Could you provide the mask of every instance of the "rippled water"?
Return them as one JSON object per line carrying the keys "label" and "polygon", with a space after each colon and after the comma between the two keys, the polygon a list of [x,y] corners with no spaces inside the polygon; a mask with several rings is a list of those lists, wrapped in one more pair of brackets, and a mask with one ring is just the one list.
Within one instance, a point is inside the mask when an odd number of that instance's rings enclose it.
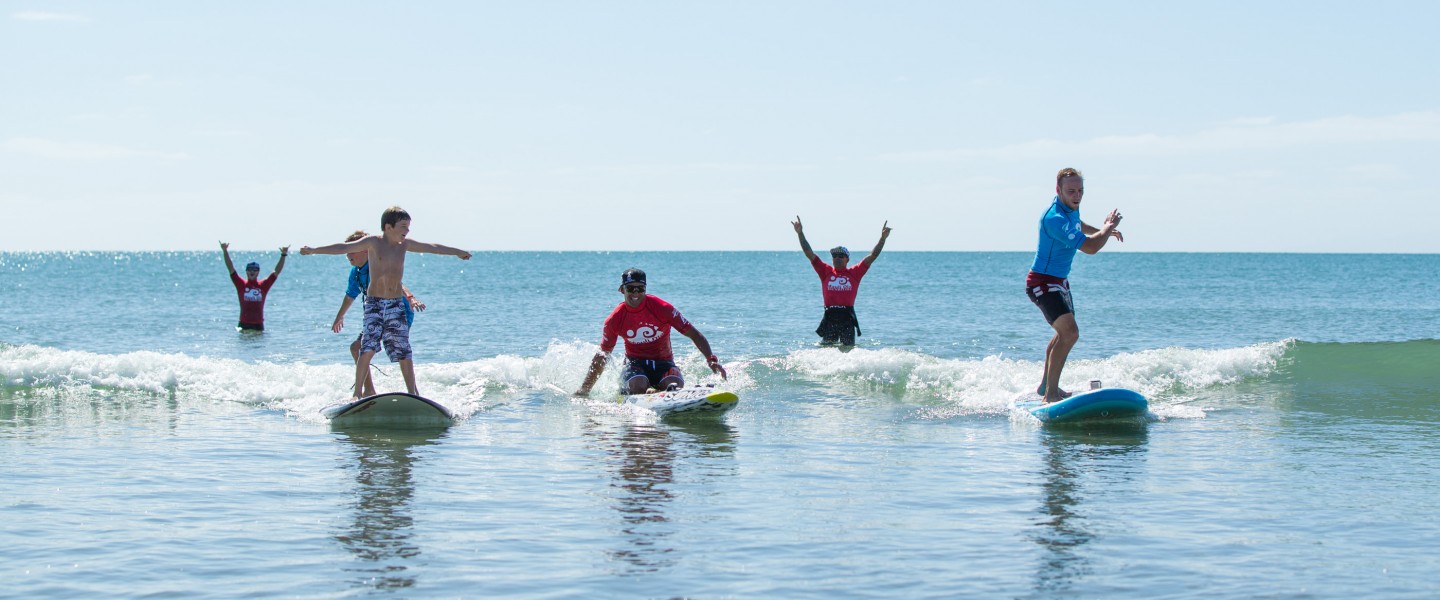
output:
{"label": "rippled water", "polygon": [[[175,596],[622,597],[1432,597],[1437,593],[1440,423],[1437,258],[1428,256],[1098,255],[1075,277],[1083,334],[1067,382],[1096,377],[1149,394],[1155,414],[1148,422],[1106,427],[1043,427],[1008,410],[1007,400],[1038,378],[1044,323],[1015,288],[1023,255],[886,253],[861,288],[862,347],[847,354],[811,347],[818,295],[802,258],[776,253],[615,255],[558,253],[478,255],[475,262],[419,262],[411,287],[434,307],[417,318],[415,338],[422,391],[456,408],[466,418],[446,430],[332,430],[314,412],[346,390],[348,336],[328,333],[345,275],[337,263],[293,261],[272,296],[263,337],[234,334],[234,298],[214,255],[0,255],[0,288],[36,300],[25,318],[0,316],[0,579],[15,597]],[[742,404],[722,419],[668,420],[550,391],[577,385],[614,294],[610,278],[632,262],[668,276],[651,287],[700,324],[730,367]],[[149,282],[123,294],[84,287],[114,279]],[[1117,293],[1169,280],[1177,272],[1191,278],[1150,295]],[[705,370],[691,348],[676,345],[692,380]],[[753,266],[742,273],[696,269],[710,263]],[[383,387],[399,381],[393,369],[377,377]],[[1308,292],[1276,299],[1283,286]],[[1398,293],[1418,280],[1422,294]]]}

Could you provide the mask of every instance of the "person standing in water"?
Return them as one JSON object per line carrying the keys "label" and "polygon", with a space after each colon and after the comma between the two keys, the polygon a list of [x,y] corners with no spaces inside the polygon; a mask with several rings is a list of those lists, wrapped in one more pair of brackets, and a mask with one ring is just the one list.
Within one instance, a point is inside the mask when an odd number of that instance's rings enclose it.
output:
{"label": "person standing in water", "polygon": [[1078,340],[1079,336],[1068,277],[1076,250],[1093,255],[1103,248],[1111,236],[1122,242],[1124,237],[1117,228],[1122,218],[1117,208],[1108,214],[1099,229],[1081,221],[1079,210],[1084,191],[1082,174],[1072,167],[1058,171],[1056,178],[1056,196],[1040,219],[1037,252],[1025,282],[1027,296],[1040,310],[1055,332],[1046,349],[1043,378],[1037,392],[1046,404],[1058,401],[1072,395],[1059,387],[1060,378],[1070,351]]}
{"label": "person standing in water", "polygon": [[250,262],[246,267],[246,278],[242,279],[237,273],[228,249],[229,243],[220,241],[222,254],[240,303],[240,316],[236,330],[264,331],[264,305],[269,291],[283,269],[288,255],[288,246],[280,247],[280,257],[273,272],[264,280],[259,280],[260,266],[257,262]]}
{"label": "person standing in water", "polygon": [[860,281],[874,261],[880,254],[891,231],[887,220],[882,227],[880,239],[869,254],[853,267],[849,265],[849,250],[842,245],[830,249],[831,264],[827,265],[815,254],[805,236],[799,215],[792,224],[798,237],[802,250],[821,280],[824,314],[816,332],[822,339],[820,344],[830,346],[854,346],[856,335],[862,335],[854,307]]}

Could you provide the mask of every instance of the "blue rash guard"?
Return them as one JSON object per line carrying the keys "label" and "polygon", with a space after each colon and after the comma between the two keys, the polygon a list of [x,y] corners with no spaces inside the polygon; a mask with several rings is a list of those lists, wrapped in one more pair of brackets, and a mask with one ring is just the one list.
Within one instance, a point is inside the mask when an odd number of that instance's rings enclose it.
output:
{"label": "blue rash guard", "polygon": [[1067,279],[1076,252],[1087,238],[1082,229],[1078,209],[1070,209],[1057,196],[1050,207],[1041,218],[1039,224],[1038,246],[1034,262],[1031,268],[1032,272],[1062,279]]}
{"label": "blue rash guard", "polygon": [[[356,299],[359,296],[366,293],[370,280],[368,261],[359,267],[352,267],[348,280],[348,284],[346,296],[352,299]],[[415,313],[408,298],[403,298],[406,315],[407,324],[413,324],[413,321]]]}

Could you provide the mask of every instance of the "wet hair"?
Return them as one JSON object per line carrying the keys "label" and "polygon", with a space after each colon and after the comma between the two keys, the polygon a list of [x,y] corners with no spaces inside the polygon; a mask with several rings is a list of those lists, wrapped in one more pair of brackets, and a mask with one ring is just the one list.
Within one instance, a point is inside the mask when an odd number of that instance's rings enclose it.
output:
{"label": "wet hair", "polygon": [[383,231],[386,226],[393,226],[403,220],[411,220],[411,216],[402,208],[398,206],[393,206],[386,209],[382,214],[382,218],[381,222]]}
{"label": "wet hair", "polygon": [[1083,176],[1080,171],[1074,168],[1067,167],[1062,169],[1057,173],[1056,180],[1057,188],[1060,186],[1063,179],[1069,177],[1080,177],[1083,181]]}
{"label": "wet hair", "polygon": [[345,242],[352,242],[363,238],[369,235],[363,230],[357,230],[345,238]]}

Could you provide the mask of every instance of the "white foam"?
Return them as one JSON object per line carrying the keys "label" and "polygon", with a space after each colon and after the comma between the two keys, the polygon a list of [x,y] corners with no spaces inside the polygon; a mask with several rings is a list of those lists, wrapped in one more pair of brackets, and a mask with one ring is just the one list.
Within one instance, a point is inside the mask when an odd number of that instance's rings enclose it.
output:
{"label": "white foam", "polygon": [[[0,346],[0,375],[8,388],[42,388],[90,389],[89,397],[120,391],[177,395],[217,402],[232,402],[287,411],[304,420],[320,422],[319,409],[350,397],[354,376],[353,364],[310,365],[303,363],[284,364],[147,352],[110,355],[28,346]],[[535,358],[506,355],[454,363],[415,364],[416,379],[422,395],[440,401],[462,418],[497,402],[536,391],[577,390],[597,349],[593,344],[552,342],[544,355]],[[406,389],[398,366],[382,359],[374,362],[373,378],[378,391]],[[702,382],[710,375],[702,357],[688,356],[680,365],[689,381]],[[611,364],[595,389],[617,389],[618,365]],[[744,362],[727,365],[738,373],[740,384],[745,383]]]}
{"label": "white foam", "polygon": [[[825,385],[838,386],[860,392],[887,389],[921,401],[939,399],[941,406],[931,406],[927,412],[934,416],[951,416],[969,412],[1004,413],[1015,396],[1037,387],[1044,363],[993,356],[977,359],[946,359],[898,349],[869,350],[857,348],[844,353],[831,349],[809,349],[796,351],[771,365]],[[1090,379],[1100,379],[1105,386],[1134,389],[1151,399],[1152,411],[1161,417],[1190,418],[1203,417],[1203,409],[1186,404],[1201,390],[1269,374],[1292,342],[1288,340],[1227,349],[1168,348],[1121,354],[1103,359],[1076,360],[1068,362],[1060,386],[1072,390],[1086,389]]]}
{"label": "white foam", "polygon": [[[320,408],[349,397],[354,374],[352,364],[284,364],[147,352],[110,355],[27,346],[0,346],[0,376],[7,388],[87,390],[91,397],[119,391],[176,395],[214,402],[227,402],[283,410],[307,421],[320,421]],[[727,362],[730,376],[724,387],[737,391],[755,387],[784,387],[801,379],[865,396],[880,392],[922,405],[929,414],[940,417],[962,413],[1004,413],[1015,396],[1038,385],[1041,363],[995,356],[978,359],[946,359],[898,349],[855,349],[844,353],[831,349],[796,350],[783,357]],[[1214,350],[1165,348],[1068,363],[1061,387],[1083,390],[1089,379],[1100,379],[1108,386],[1135,389],[1151,399],[1152,411],[1164,418],[1196,418],[1204,415],[1203,408],[1189,403],[1203,390],[1270,373],[1292,342],[1285,341]],[[577,389],[597,349],[592,343],[552,342],[541,357],[525,357],[506,355],[454,363],[416,364],[417,383],[422,394],[442,402],[462,417],[520,395]],[[681,355],[679,364],[691,384],[717,380],[694,352]],[[382,360],[373,375],[379,390],[404,390],[399,368]],[[594,389],[616,389],[619,365],[612,362]]]}

